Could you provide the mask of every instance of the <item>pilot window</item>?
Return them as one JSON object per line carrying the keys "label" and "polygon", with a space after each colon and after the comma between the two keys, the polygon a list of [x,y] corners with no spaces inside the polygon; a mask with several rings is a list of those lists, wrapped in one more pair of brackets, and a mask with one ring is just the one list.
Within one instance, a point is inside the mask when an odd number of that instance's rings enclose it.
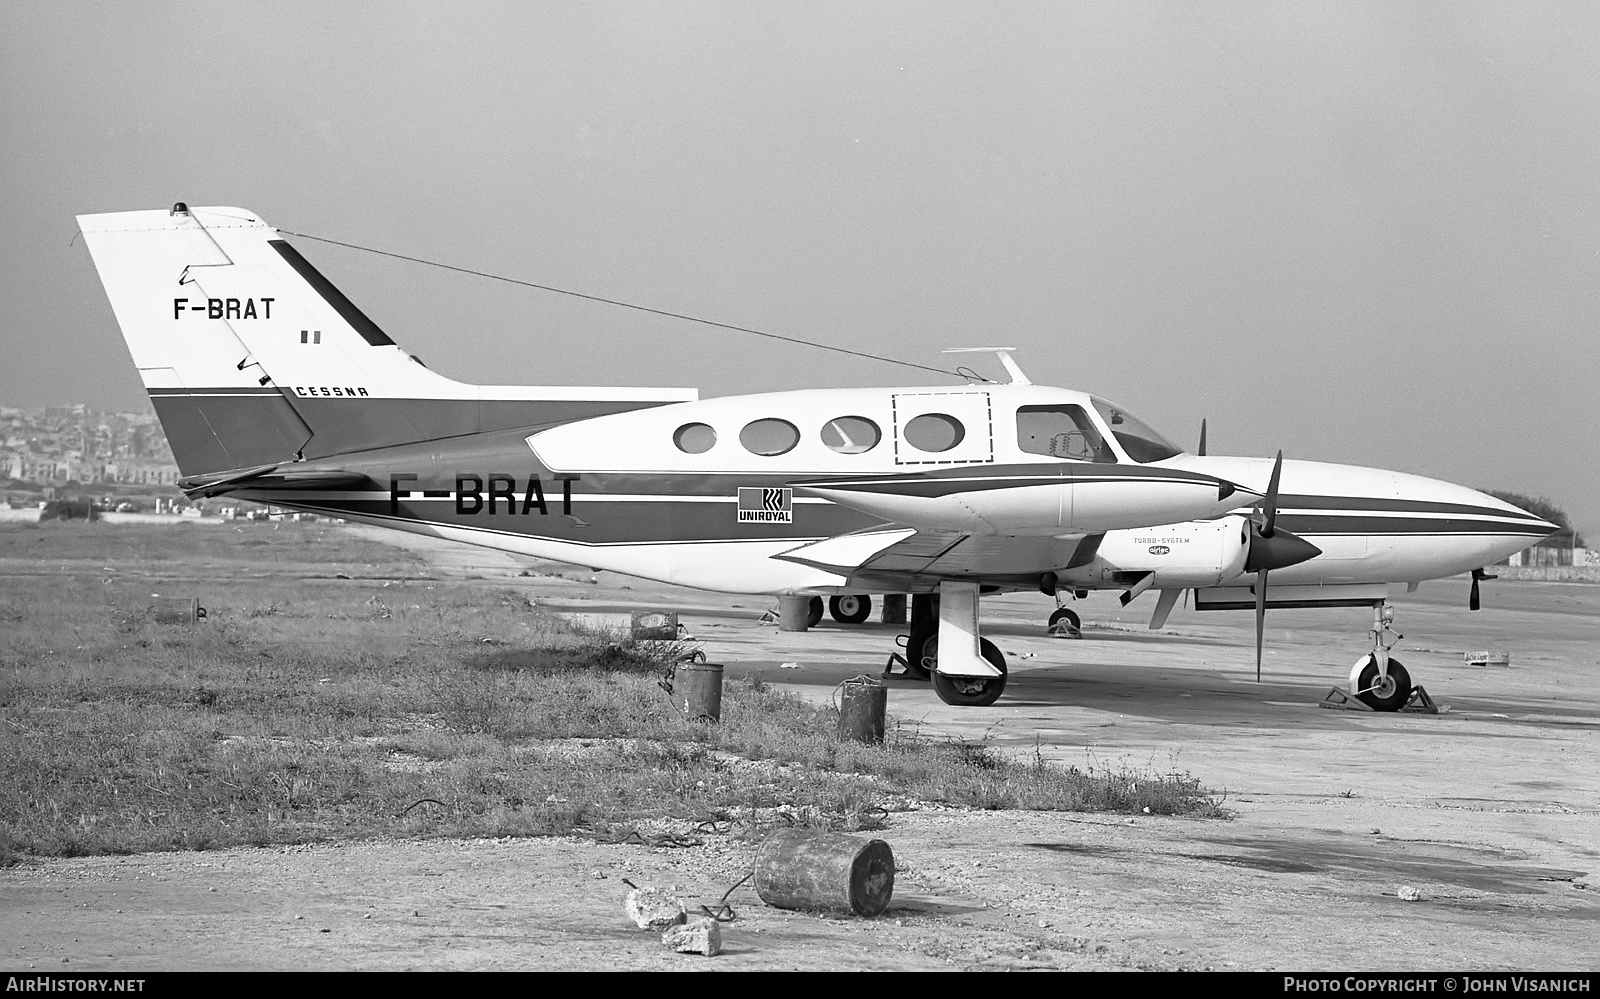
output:
{"label": "pilot window", "polygon": [[1076,405],[1020,406],[1017,412],[1017,445],[1023,452],[1059,458],[1102,463],[1116,463],[1116,458],[1082,408]]}

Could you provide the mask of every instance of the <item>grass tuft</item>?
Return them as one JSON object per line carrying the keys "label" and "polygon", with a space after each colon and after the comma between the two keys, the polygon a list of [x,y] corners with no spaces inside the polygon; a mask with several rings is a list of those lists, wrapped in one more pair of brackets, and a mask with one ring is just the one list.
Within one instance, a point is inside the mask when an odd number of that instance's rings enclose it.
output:
{"label": "grass tuft", "polygon": [[[680,642],[638,643],[571,631],[512,594],[411,578],[418,568],[390,549],[348,539],[325,525],[259,525],[210,533],[204,550],[176,541],[165,554],[185,561],[190,590],[124,572],[180,532],[67,522],[0,531],[0,552],[51,571],[0,578],[0,867],[24,857],[277,844],[381,836],[507,836],[627,830],[664,819],[729,822],[747,831],[782,823],[855,831],[881,828],[891,812],[921,801],[987,809],[1103,810],[1170,815],[1221,816],[1220,803],[1190,775],[1087,770],[1007,757],[988,745],[929,739],[899,728],[879,747],[837,741],[837,713],[755,680],[727,682],[720,725],[683,719],[657,684],[664,671],[694,646]],[[153,595],[182,596],[199,586],[210,615],[198,627],[161,625],[147,612]]]}

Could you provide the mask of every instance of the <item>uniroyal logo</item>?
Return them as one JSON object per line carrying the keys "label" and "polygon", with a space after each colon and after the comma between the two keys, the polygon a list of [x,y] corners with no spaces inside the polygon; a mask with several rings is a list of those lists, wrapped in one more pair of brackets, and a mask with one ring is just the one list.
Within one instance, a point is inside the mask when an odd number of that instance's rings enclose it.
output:
{"label": "uniroyal logo", "polygon": [[792,489],[784,487],[739,487],[737,521],[741,523],[792,523]]}

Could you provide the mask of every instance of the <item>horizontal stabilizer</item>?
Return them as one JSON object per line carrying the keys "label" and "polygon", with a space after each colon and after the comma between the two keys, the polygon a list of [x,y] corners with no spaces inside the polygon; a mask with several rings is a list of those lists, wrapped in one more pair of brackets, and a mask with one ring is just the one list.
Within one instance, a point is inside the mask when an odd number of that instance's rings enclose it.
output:
{"label": "horizontal stabilizer", "polygon": [[280,465],[269,465],[256,468],[212,476],[195,476],[181,479],[177,485],[191,498],[210,497],[242,489],[284,491],[327,490],[345,489],[374,484],[370,477],[362,473],[333,469],[287,469],[280,471]]}

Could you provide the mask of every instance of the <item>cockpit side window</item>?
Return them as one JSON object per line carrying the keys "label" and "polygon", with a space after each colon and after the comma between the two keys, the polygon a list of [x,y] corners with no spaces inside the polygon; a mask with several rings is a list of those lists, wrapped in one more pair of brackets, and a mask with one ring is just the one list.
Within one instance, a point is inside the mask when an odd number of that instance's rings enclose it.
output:
{"label": "cockpit side window", "polygon": [[1115,463],[1117,459],[1105,442],[1083,408],[1076,405],[1021,406],[1017,411],[1017,445],[1022,452],[1060,458],[1101,463]]}
{"label": "cockpit side window", "polygon": [[1109,426],[1113,435],[1131,459],[1139,463],[1155,462],[1182,454],[1182,450],[1174,445],[1152,428],[1120,407],[1099,398],[1092,398],[1093,405]]}

